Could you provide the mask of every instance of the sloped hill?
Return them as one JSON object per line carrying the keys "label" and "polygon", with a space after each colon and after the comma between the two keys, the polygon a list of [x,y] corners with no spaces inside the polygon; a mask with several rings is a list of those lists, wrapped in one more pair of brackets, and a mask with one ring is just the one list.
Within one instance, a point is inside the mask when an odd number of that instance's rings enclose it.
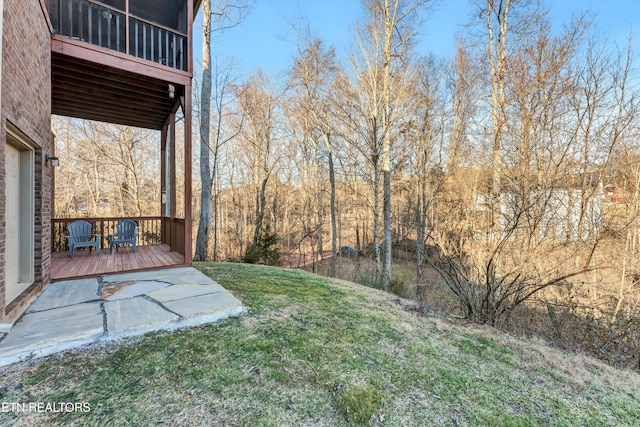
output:
{"label": "sloped hill", "polygon": [[549,426],[554,425],[640,425],[640,376],[632,372],[620,371],[583,356],[566,354],[538,343],[517,340],[488,329],[432,317],[420,317],[405,309],[393,296],[354,284],[329,279],[299,271],[249,265],[204,263],[196,266],[238,296],[250,310],[246,316],[219,324],[171,333],[149,335],[124,345],[96,348],[50,358],[34,365],[6,370],[1,402],[90,402],[89,413],[0,415],[0,425],[53,424],[160,425],[325,426],[364,425],[412,426],[451,425]]}

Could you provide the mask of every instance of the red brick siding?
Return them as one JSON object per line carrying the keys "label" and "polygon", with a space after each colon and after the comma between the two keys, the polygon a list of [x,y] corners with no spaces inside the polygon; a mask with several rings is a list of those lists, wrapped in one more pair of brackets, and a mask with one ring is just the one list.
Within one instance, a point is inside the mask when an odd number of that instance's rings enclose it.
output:
{"label": "red brick siding", "polygon": [[[44,166],[44,155],[52,152],[50,121],[51,117],[51,75],[50,32],[47,19],[42,9],[40,0],[4,0],[2,55],[2,88],[0,130],[0,323],[7,323],[13,321],[49,280],[50,259],[51,177],[49,167]],[[35,278],[35,282],[30,288],[7,307],[4,296],[4,285],[6,241],[5,220],[5,154],[6,126],[8,120],[38,146],[35,155]]]}

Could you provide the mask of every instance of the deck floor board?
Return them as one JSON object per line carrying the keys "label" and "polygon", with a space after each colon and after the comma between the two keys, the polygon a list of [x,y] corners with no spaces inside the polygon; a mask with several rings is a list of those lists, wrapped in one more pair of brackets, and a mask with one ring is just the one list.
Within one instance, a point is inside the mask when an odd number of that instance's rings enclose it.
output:
{"label": "deck floor board", "polygon": [[108,248],[102,249],[99,255],[94,251],[90,252],[86,249],[76,250],[73,258],[70,258],[68,252],[57,252],[52,254],[51,261],[51,280],[60,280],[95,275],[100,275],[110,273],[116,273],[162,267],[168,267],[174,265],[180,265],[184,263],[184,258],[182,254],[175,252],[171,252],[168,245],[151,245],[147,246],[138,246],[136,253],[132,252],[131,247],[124,247],[117,251],[114,249],[110,255]]}

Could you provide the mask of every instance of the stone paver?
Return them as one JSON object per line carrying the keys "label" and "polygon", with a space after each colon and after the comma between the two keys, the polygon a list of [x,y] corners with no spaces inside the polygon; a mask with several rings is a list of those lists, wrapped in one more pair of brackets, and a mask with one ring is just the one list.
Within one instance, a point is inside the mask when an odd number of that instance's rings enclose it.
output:
{"label": "stone paver", "polygon": [[187,274],[185,275],[181,275],[174,277],[170,278],[171,283],[178,285],[181,284],[189,284],[212,285],[217,283],[207,276],[203,274]]}
{"label": "stone paver", "polygon": [[143,294],[170,286],[170,284],[166,282],[154,281],[143,281],[127,286],[120,290],[115,292],[116,293],[104,299],[111,301],[135,297]]}
{"label": "stone paver", "polygon": [[35,312],[72,305],[85,302],[97,300],[99,297],[98,292],[99,284],[96,278],[68,281],[64,281],[53,283],[47,286],[37,299],[29,308],[26,312]]}
{"label": "stone paver", "polygon": [[190,267],[181,267],[179,268],[175,268],[159,270],[154,270],[138,272],[126,273],[104,276],[102,279],[103,283],[133,281],[157,280],[172,283],[170,279],[190,274],[199,273],[198,271]]}
{"label": "stone paver", "polygon": [[161,325],[179,320],[179,316],[165,310],[159,305],[148,300],[143,297],[136,297],[132,298],[105,302],[104,306],[106,314],[107,324],[107,329],[109,334],[118,334],[127,331],[141,331],[148,330]]}
{"label": "stone paver", "polygon": [[230,309],[236,307],[241,306],[241,302],[228,292],[223,293],[217,293],[198,296],[167,302],[162,305],[179,314],[184,317],[192,317],[210,314],[219,311]]}
{"label": "stone paver", "polygon": [[[43,356],[93,342],[113,340],[121,337],[132,336],[156,330],[170,330],[220,321],[230,316],[242,315],[246,311],[239,300],[217,283],[194,268],[186,267],[104,276],[99,279],[84,279],[51,283],[41,294],[6,336],[0,336],[0,367],[34,356]],[[105,298],[99,294],[100,282]]]}
{"label": "stone paver", "polygon": [[34,313],[25,314],[0,344],[0,358],[21,352],[36,352],[40,349],[59,346],[72,342],[83,342],[100,337],[104,334],[103,315],[99,303],[83,303]]}
{"label": "stone paver", "polygon": [[147,295],[155,300],[163,303],[166,302],[219,292],[226,292],[222,286],[215,284],[208,285],[192,284],[186,284],[182,285],[175,285],[167,287],[147,293]]}

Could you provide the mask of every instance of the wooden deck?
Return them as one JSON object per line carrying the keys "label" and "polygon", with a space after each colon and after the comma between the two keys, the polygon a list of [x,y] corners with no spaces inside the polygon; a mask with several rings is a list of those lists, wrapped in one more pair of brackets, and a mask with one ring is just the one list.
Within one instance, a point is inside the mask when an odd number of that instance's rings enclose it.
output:
{"label": "wooden deck", "polygon": [[69,252],[52,252],[51,265],[51,281],[66,279],[100,275],[110,273],[116,273],[174,266],[184,264],[184,256],[177,252],[171,252],[168,245],[150,245],[148,246],[139,246],[134,254],[130,246],[124,246],[117,251],[114,249],[113,253],[109,255],[109,248],[102,248],[99,256],[93,249],[90,254],[88,248],[76,249],[73,258],[69,257]]}

